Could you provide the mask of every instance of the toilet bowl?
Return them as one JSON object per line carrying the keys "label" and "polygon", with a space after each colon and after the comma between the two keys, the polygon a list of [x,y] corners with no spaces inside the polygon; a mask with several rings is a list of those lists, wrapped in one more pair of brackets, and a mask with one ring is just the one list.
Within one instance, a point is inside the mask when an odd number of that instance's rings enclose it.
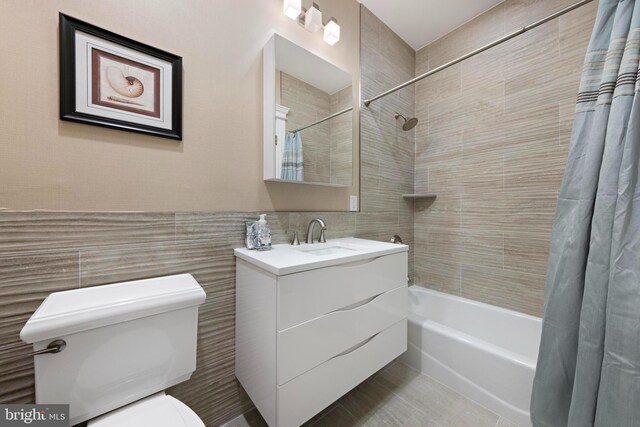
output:
{"label": "toilet bowl", "polygon": [[87,423],[87,427],[138,427],[143,426],[166,427],[204,427],[204,423],[201,420],[187,405],[176,399],[161,392],[130,404],[93,419]]}
{"label": "toilet bowl", "polygon": [[196,368],[198,307],[207,298],[202,288],[191,275],[185,274],[57,292],[49,295],[24,326],[20,335],[23,341],[34,345],[36,404],[69,404],[71,426],[86,421],[93,427],[204,427],[203,422],[189,407],[175,398],[165,394],[164,390],[189,379]]}

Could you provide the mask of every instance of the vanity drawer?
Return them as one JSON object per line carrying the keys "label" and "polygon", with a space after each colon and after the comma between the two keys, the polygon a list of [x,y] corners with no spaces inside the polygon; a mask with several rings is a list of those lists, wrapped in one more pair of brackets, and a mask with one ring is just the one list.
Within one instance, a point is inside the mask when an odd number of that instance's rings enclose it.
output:
{"label": "vanity drawer", "polygon": [[298,427],[350,390],[404,352],[407,347],[407,320],[403,319],[385,330],[364,341],[354,348],[329,360],[313,369],[278,387],[278,427]]}
{"label": "vanity drawer", "polygon": [[277,294],[278,304],[277,327],[280,331],[331,312],[365,300],[403,285],[407,285],[408,252],[401,252],[367,260],[292,274],[278,277]]}
{"label": "vanity drawer", "polygon": [[282,385],[303,373],[407,317],[408,303],[407,299],[408,289],[405,285],[390,291],[383,293],[345,308],[337,310],[294,327],[278,332],[277,344],[278,348],[277,366],[278,384]]}

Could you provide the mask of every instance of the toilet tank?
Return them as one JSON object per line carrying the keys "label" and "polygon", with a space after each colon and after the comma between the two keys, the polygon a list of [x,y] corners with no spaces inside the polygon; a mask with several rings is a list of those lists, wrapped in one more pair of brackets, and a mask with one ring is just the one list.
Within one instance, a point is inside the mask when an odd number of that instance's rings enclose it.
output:
{"label": "toilet tank", "polygon": [[34,356],[35,374],[36,402],[44,404],[70,404],[71,426],[147,396],[189,379],[196,366],[198,306],[204,302],[206,295],[202,288],[190,274],[183,274],[59,292],[49,295],[24,326],[20,334],[22,340],[33,345],[35,351],[44,349],[54,340],[63,339],[67,346],[59,353]]}

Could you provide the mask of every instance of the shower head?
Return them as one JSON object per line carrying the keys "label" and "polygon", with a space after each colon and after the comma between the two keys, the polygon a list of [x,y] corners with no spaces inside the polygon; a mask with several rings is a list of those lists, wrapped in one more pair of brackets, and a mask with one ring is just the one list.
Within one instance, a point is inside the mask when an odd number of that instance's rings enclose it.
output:
{"label": "shower head", "polygon": [[403,124],[402,128],[404,131],[408,131],[414,128],[418,123],[418,119],[414,117],[412,118],[408,118],[401,114],[396,112],[395,117],[396,119],[401,118],[404,120],[404,124]]}

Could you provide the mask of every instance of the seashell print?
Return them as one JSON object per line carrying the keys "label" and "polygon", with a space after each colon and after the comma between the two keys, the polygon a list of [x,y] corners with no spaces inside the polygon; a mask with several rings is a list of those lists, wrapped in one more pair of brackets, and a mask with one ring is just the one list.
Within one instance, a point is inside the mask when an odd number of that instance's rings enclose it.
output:
{"label": "seashell print", "polygon": [[124,76],[123,72],[118,67],[109,66],[107,69],[107,79],[111,87],[119,94],[131,98],[135,98],[141,96],[144,91],[144,86],[140,80],[131,76]]}

